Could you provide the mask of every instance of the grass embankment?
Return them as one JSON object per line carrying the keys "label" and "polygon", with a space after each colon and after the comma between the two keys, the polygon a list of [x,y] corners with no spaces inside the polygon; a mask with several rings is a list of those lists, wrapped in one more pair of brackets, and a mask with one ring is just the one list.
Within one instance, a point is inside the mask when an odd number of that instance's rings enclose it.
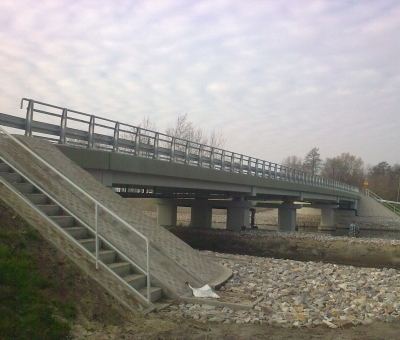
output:
{"label": "grass embankment", "polygon": [[49,277],[44,273],[40,272],[36,254],[40,251],[40,246],[44,241],[36,230],[29,226],[23,221],[6,205],[0,200],[0,326],[0,339],[67,339],[70,327],[68,321],[76,317],[76,309],[73,303],[60,297],[56,292],[58,288],[57,277]]}

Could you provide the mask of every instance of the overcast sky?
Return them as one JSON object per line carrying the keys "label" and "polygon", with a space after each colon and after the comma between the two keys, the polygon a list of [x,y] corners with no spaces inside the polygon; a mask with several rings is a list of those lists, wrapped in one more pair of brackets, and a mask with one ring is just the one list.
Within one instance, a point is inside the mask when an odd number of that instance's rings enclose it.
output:
{"label": "overcast sky", "polygon": [[221,130],[227,138],[225,149],[279,163],[290,154],[302,157],[314,147],[318,147],[322,158],[334,157],[346,152],[362,158],[366,164],[374,165],[383,160],[391,164],[400,163],[400,3],[396,0],[356,1],[296,1],[208,0],[204,1],[64,0],[0,0],[0,112],[24,116],[25,112],[19,109],[20,98],[25,97],[136,125],[147,115],[161,132],[174,123],[178,115],[188,112],[190,120],[206,131]]}

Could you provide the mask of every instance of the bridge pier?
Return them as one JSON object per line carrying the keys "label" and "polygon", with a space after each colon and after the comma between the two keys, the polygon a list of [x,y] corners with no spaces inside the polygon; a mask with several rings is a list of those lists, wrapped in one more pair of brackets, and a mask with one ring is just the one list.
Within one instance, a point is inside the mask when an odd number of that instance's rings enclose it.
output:
{"label": "bridge pier", "polygon": [[335,231],[336,227],[334,223],[334,209],[338,207],[337,205],[328,205],[324,207],[321,207],[321,222],[319,227],[318,228],[319,231]]}
{"label": "bridge pier", "polygon": [[250,208],[253,207],[253,203],[250,201],[245,201],[241,199],[236,199],[228,202],[227,213],[227,230],[236,231],[240,231],[244,229],[249,227],[250,212]]}
{"label": "bridge pier", "polygon": [[308,206],[310,208],[320,209],[321,213],[321,220],[320,225],[318,228],[319,231],[335,231],[336,227],[334,222],[335,210],[340,206],[336,204],[315,204],[315,203]]}
{"label": "bridge pier", "polygon": [[199,200],[195,199],[191,207],[191,226],[195,228],[210,229],[212,226],[212,207],[209,201],[207,200]]}
{"label": "bridge pier", "polygon": [[291,202],[284,202],[278,206],[278,226],[279,230],[286,231],[295,231],[296,229],[296,209],[298,209],[302,206]]}
{"label": "bridge pier", "polygon": [[177,222],[177,207],[173,202],[173,200],[167,199],[158,199],[157,202],[157,223],[162,226],[176,226]]}

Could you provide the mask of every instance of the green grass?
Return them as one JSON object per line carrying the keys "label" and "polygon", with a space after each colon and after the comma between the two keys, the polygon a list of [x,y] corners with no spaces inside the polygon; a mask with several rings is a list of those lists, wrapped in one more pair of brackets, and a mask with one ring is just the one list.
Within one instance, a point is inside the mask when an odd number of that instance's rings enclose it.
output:
{"label": "green grass", "polygon": [[40,276],[28,250],[29,242],[34,241],[37,236],[35,231],[22,233],[18,231],[1,229],[0,235],[0,339],[38,339],[42,340],[51,339],[67,339],[70,327],[67,320],[72,319],[76,316],[76,309],[74,305],[51,296],[51,289],[57,284],[54,280]]}

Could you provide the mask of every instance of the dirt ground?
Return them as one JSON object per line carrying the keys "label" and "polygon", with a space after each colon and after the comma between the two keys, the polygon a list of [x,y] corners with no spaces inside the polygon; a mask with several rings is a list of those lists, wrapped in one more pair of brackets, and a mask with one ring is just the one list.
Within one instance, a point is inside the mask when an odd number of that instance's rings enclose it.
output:
{"label": "dirt ground", "polygon": [[[77,318],[72,322],[69,339],[158,339],[205,339],[209,340],[270,339],[313,339],[336,340],[364,339],[368,340],[377,339],[399,339],[400,329],[400,322],[390,323],[383,323],[375,322],[369,325],[353,327],[346,329],[331,329],[326,327],[319,327],[311,329],[294,328],[290,329],[273,327],[266,324],[237,324],[229,325],[209,322],[205,323],[189,319],[175,318],[159,312],[154,312],[142,317],[139,309],[134,313],[124,308],[61,253],[53,248],[43,239],[39,236],[30,243],[28,249],[37,265],[37,269],[41,274],[56,280],[57,284],[52,289],[51,294],[58,298],[73,301],[77,309]],[[35,232],[27,225],[9,208],[1,203],[0,228],[14,230],[22,234]]]}

